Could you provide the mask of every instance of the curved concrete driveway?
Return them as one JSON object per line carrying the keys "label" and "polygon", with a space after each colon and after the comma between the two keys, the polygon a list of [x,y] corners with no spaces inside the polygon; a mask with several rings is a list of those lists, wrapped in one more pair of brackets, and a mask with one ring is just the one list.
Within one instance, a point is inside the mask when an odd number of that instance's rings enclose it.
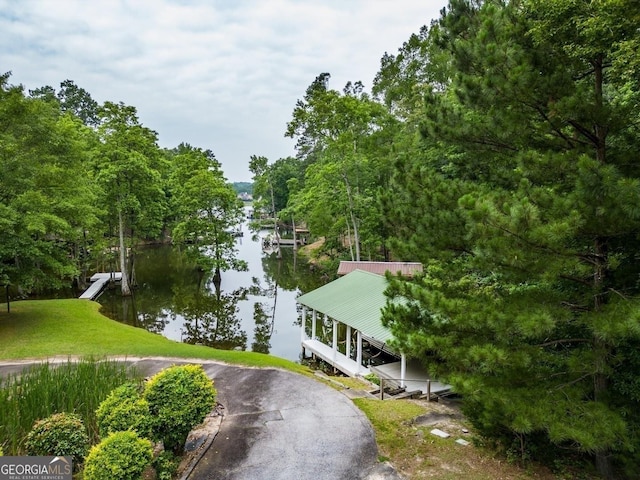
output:
{"label": "curved concrete driveway", "polygon": [[[368,479],[399,478],[394,472],[377,462],[377,448],[372,428],[367,418],[348,398],[339,392],[312,379],[286,371],[245,368],[198,360],[168,359],[130,359],[126,362],[133,364],[147,376],[174,364],[197,363],[202,364],[209,377],[214,379],[219,401],[225,408],[225,415],[218,434],[189,476],[193,480],[211,479],[226,480],[273,480]],[[1,374],[18,368],[7,365],[0,369]]]}

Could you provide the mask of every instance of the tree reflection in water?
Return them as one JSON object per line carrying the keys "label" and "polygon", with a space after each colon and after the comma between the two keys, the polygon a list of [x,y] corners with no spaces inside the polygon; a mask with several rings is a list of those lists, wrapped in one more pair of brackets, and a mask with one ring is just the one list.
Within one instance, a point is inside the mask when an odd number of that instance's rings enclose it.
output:
{"label": "tree reflection in water", "polygon": [[200,272],[200,279],[195,289],[193,285],[186,286],[182,285],[174,287],[174,310],[172,315],[174,319],[179,315],[183,317],[182,341],[186,343],[199,344],[222,349],[231,349],[246,350],[247,344],[247,333],[241,327],[241,321],[238,315],[239,311],[238,302],[246,299],[248,289],[240,288],[227,293],[222,293],[219,282],[213,282],[210,277],[205,279],[204,272]]}
{"label": "tree reflection in water", "polygon": [[207,273],[197,267],[194,261],[179,248],[166,245],[141,248],[136,257],[136,269],[138,284],[133,297],[122,299],[117,289],[107,290],[99,299],[104,314],[119,321],[163,335],[173,340],[197,343],[228,349],[238,348],[273,354],[296,361],[299,357],[299,330],[301,310],[294,300],[298,295],[319,287],[327,281],[320,272],[298,259],[292,248],[282,249],[283,259],[263,253],[260,241],[255,241],[248,236],[237,239],[241,257],[249,262],[249,272],[223,272],[222,285],[217,288],[212,280],[213,272]]}

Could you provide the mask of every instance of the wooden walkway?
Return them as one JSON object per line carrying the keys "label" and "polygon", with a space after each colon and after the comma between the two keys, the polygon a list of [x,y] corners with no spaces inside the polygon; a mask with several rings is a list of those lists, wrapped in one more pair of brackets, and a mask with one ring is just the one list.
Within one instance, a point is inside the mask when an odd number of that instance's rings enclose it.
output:
{"label": "wooden walkway", "polygon": [[317,356],[334,367],[351,377],[362,376],[372,373],[367,367],[360,365],[355,361],[349,358],[345,355],[337,351],[335,351],[329,346],[319,341],[307,339],[302,342],[303,349],[310,351]]}
{"label": "wooden walkway", "polygon": [[[407,392],[414,391],[421,391],[423,395],[428,393],[428,381],[430,381],[430,390],[431,394],[436,395],[442,394],[450,391],[451,386],[444,384],[432,379],[426,370],[419,364],[413,361],[408,361],[406,367],[405,381],[404,382]],[[390,363],[371,367],[372,372],[380,377],[385,379],[385,385],[389,382],[396,386],[400,386],[401,370],[401,362]]]}
{"label": "wooden walkway", "polygon": [[98,297],[101,292],[110,281],[121,281],[122,277],[121,272],[113,272],[109,273],[97,273],[93,275],[90,279],[92,283],[87,290],[80,295],[79,299],[85,299],[94,300]]}

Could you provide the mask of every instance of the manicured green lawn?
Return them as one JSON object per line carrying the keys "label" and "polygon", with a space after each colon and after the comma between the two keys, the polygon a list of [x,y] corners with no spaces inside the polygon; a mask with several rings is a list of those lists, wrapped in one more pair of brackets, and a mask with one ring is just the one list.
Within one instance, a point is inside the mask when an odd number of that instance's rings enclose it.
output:
{"label": "manicured green lawn", "polygon": [[309,369],[293,362],[278,357],[257,353],[220,350],[176,342],[159,335],[114,321],[99,313],[99,303],[77,299],[64,299],[62,300],[41,300],[17,301],[10,304],[11,313],[7,313],[6,304],[0,305],[0,360],[35,358],[43,358],[68,355],[101,357],[118,355],[135,356],[157,356],[206,359],[251,366],[283,368],[301,373],[309,373]]}

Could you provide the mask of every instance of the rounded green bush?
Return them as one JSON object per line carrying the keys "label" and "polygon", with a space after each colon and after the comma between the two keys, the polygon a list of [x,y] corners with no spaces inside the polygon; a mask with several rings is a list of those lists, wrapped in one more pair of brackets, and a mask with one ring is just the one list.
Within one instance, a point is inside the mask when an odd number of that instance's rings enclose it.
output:
{"label": "rounded green bush", "polygon": [[151,434],[151,420],[148,402],[142,396],[140,390],[137,385],[130,383],[114,389],[100,405],[96,411],[96,418],[100,436],[105,437],[112,432],[131,430],[135,431],[142,437],[149,437]]}
{"label": "rounded green bush", "polygon": [[201,365],[185,365],[181,366],[173,366],[161,371],[150,379],[145,386],[144,397],[148,402],[150,411],[153,418],[153,429],[155,438],[163,441],[165,449],[178,453],[182,451],[187,437],[192,428],[201,423],[213,407],[215,403],[216,393],[213,382],[208,378]]}
{"label": "rounded green bush", "polygon": [[25,444],[28,455],[43,456],[72,456],[75,467],[81,463],[89,448],[89,438],[82,420],[78,415],[71,413],[56,413],[44,419],[37,421],[27,436]]}
{"label": "rounded green bush", "polygon": [[125,431],[112,433],[96,445],[92,447],[86,459],[83,475],[84,480],[128,480],[140,478],[144,470],[152,462],[153,451],[151,441],[140,437],[133,431]]}
{"label": "rounded green bush", "polygon": [[175,456],[171,451],[163,450],[153,461],[153,465],[155,469],[157,480],[172,480],[179,466],[180,458]]}

